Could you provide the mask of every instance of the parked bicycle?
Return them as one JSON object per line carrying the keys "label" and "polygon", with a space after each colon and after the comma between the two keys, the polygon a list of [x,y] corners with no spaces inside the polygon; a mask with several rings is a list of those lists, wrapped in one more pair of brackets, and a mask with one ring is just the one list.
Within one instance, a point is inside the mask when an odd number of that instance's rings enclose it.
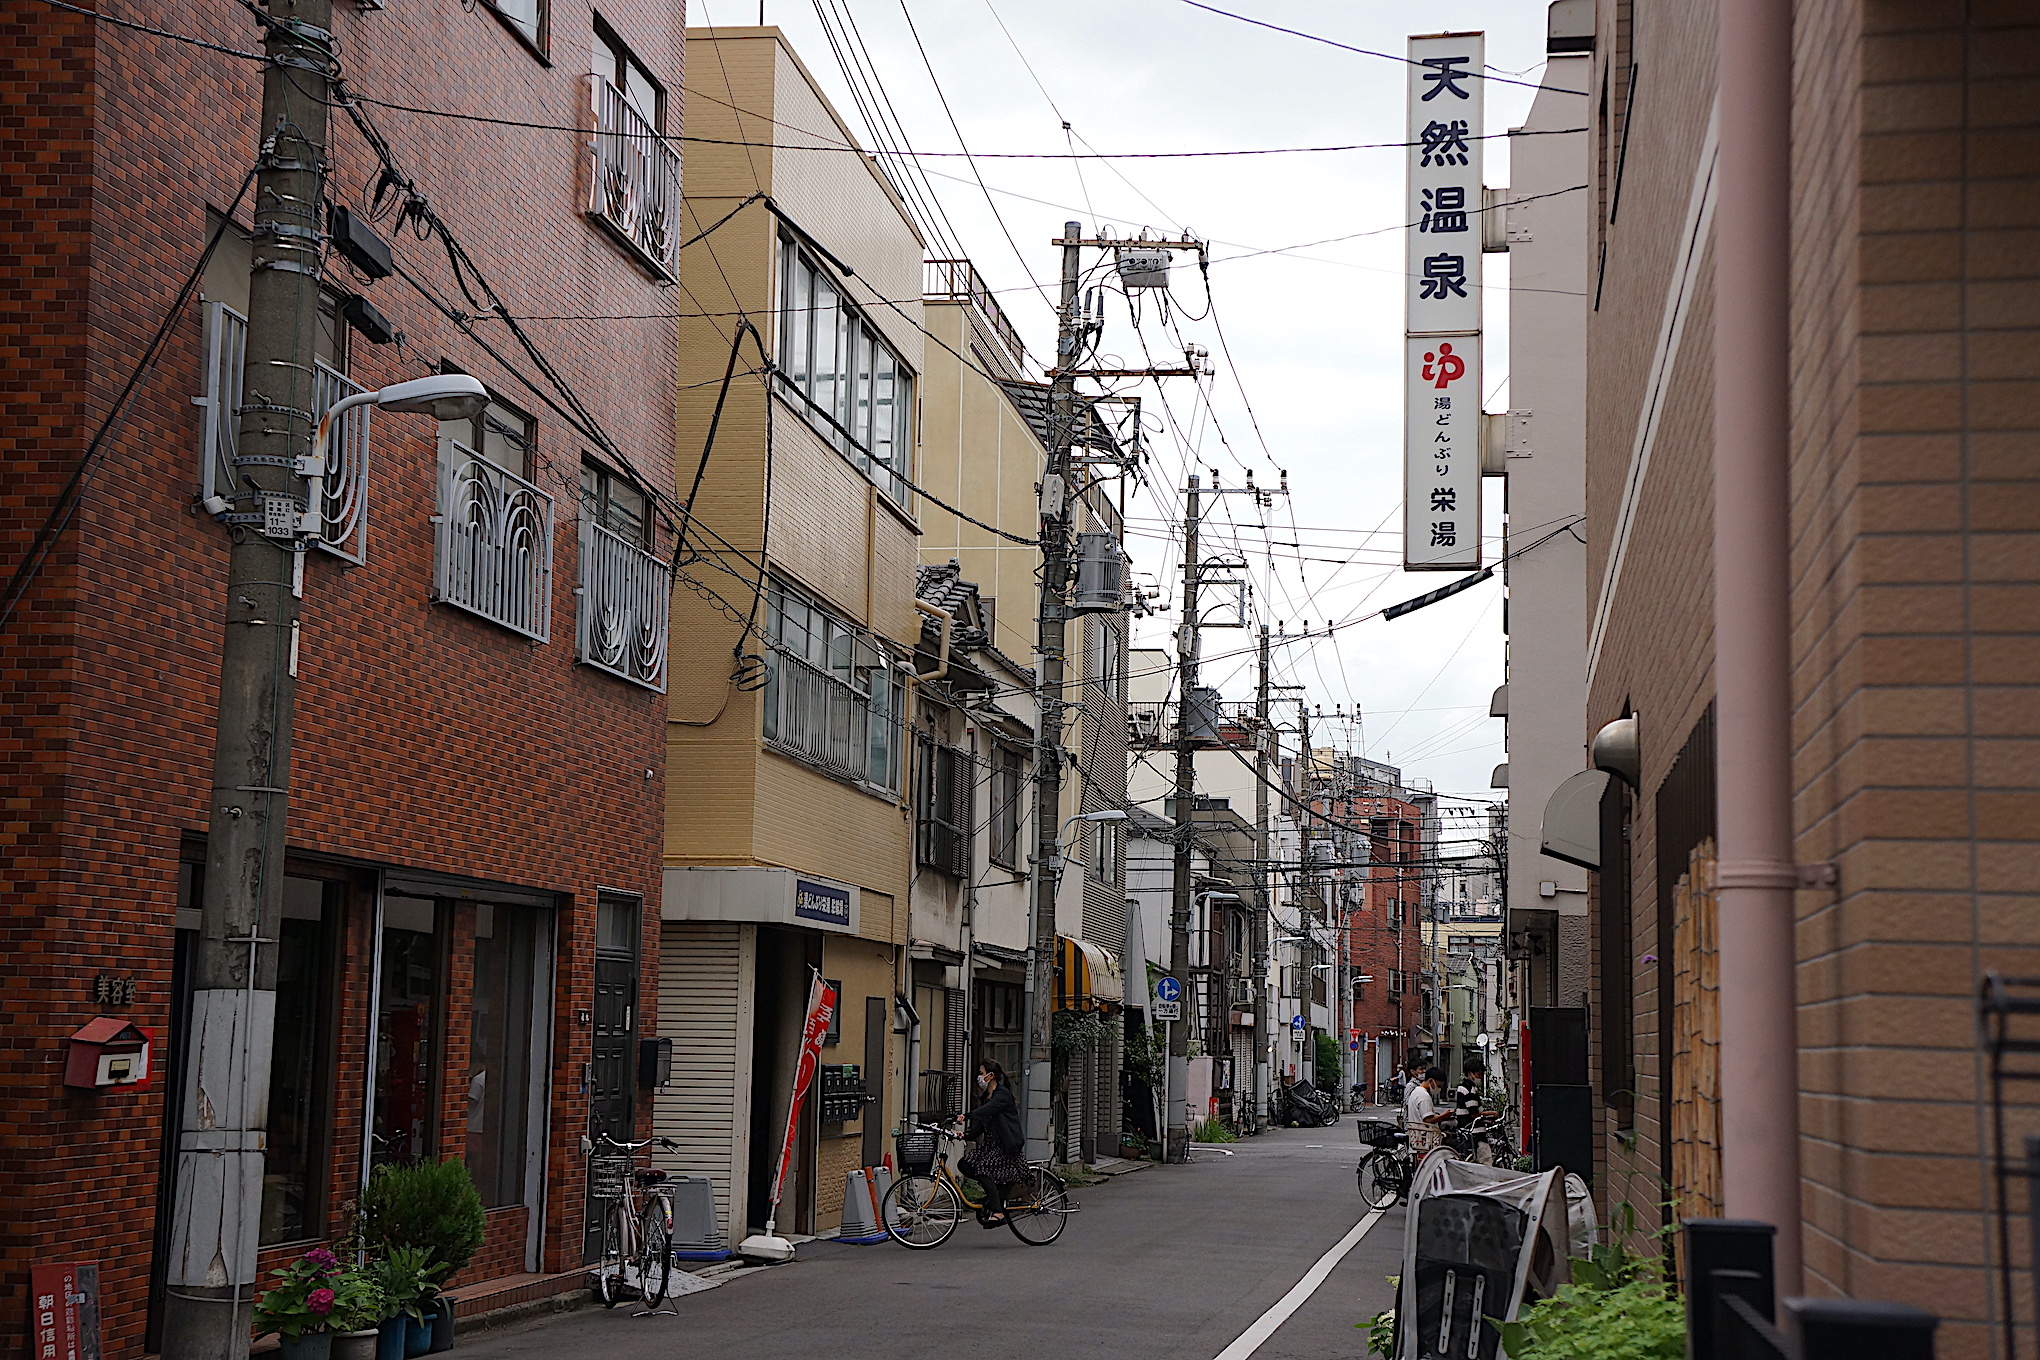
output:
{"label": "parked bicycle", "polygon": [[[985,1200],[972,1198],[949,1168],[945,1141],[954,1135],[938,1127],[910,1122],[896,1140],[896,1157],[901,1174],[882,1199],[879,1213],[889,1235],[903,1246],[924,1251],[941,1245],[954,1233],[966,1209],[972,1210],[980,1222],[985,1221]],[[1045,1160],[1028,1162],[1029,1180],[1007,1191],[1003,1210],[1012,1233],[1027,1245],[1048,1245],[1060,1236],[1068,1216],[1080,1207],[1068,1199],[1066,1184]]]}
{"label": "parked bicycle", "polygon": [[1510,1121],[1505,1114],[1487,1114],[1462,1122],[1457,1128],[1449,1129],[1443,1137],[1456,1158],[1481,1164],[1504,1167],[1512,1167],[1517,1157],[1509,1132]]}
{"label": "parked bicycle", "polygon": [[605,1133],[593,1142],[582,1141],[588,1156],[589,1196],[611,1202],[602,1219],[601,1255],[590,1271],[592,1292],[603,1305],[611,1308],[626,1298],[636,1297],[652,1308],[665,1300],[671,1283],[673,1213],[665,1169],[636,1166],[635,1153],[654,1144],[675,1152],[679,1144],[666,1137],[623,1143]]}
{"label": "parked bicycle", "polygon": [[1393,1123],[1377,1120],[1368,1120],[1357,1123],[1357,1131],[1363,1150],[1356,1172],[1360,1197],[1370,1209],[1387,1209],[1406,1197],[1415,1176],[1418,1160],[1410,1148],[1407,1134]]}

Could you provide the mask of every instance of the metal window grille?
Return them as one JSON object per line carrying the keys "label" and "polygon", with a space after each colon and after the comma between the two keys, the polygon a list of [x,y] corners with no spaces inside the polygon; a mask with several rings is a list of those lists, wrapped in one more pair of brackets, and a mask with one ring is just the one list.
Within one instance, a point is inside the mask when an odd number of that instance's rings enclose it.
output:
{"label": "metal window grille", "polygon": [[666,690],[671,572],[667,563],[585,516],[581,525],[577,659],[662,694]]}
{"label": "metal window grille", "polygon": [[606,78],[590,75],[591,99],[595,121],[588,212],[661,274],[670,277],[675,269],[681,208],[681,156],[675,147]]}
{"label": "metal window grille", "polygon": [[[235,465],[247,327],[246,318],[222,302],[206,304],[205,390],[193,403],[206,409],[202,425],[199,499],[218,496],[232,503],[243,483]],[[322,505],[322,549],[356,564],[365,562],[367,529],[367,476],[371,407],[364,405],[343,415],[331,438]],[[326,364],[315,360],[313,415],[321,419],[336,401],[365,389]]]}
{"label": "metal window grille", "polygon": [[442,450],[434,598],[480,616],[540,642],[549,642],[552,568],[553,498],[548,494],[455,441],[444,440]]}
{"label": "metal window grille", "polygon": [[970,873],[971,767],[969,755],[959,749],[924,740],[921,745],[921,776],[919,782],[919,862],[962,879]]}

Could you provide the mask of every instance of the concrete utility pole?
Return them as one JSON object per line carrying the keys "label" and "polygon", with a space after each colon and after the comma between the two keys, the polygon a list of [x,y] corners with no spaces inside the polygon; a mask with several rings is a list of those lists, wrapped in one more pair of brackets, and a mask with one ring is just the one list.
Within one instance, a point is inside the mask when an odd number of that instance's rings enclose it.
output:
{"label": "concrete utility pole", "polygon": [[1074,366],[1080,356],[1082,320],[1079,310],[1082,230],[1079,222],[1064,223],[1056,372],[1052,379],[1048,460],[1042,483],[1040,531],[1043,564],[1037,622],[1036,848],[1031,960],[1026,1001],[1029,1015],[1030,1055],[1025,1087],[1026,1156],[1032,1160],[1050,1156],[1050,1104],[1052,1073],[1052,1015],[1059,887],[1063,857],[1061,842],[1062,736],[1066,703],[1063,696],[1072,501],[1070,474],[1077,422]]}
{"label": "concrete utility pole", "polygon": [[229,523],[233,537],[223,609],[225,627],[200,934],[194,961],[190,1040],[178,1155],[163,1353],[178,1360],[238,1360],[248,1354],[262,1200],[295,691],[296,573],[305,491],[300,462],[312,452],[324,169],[327,159],[331,0],[269,0],[261,134],[243,384]]}
{"label": "concrete utility pole", "polygon": [[[1199,608],[1199,535],[1201,479],[1194,474],[1188,478],[1184,524],[1183,611],[1178,641],[1176,770],[1172,819],[1175,824],[1170,973],[1182,986],[1183,1020],[1171,1033],[1169,1058],[1170,1090],[1187,1093],[1188,1039],[1197,1026],[1197,993],[1189,984],[1189,953],[1193,895],[1192,872],[1196,740],[1192,733],[1193,694],[1198,684]],[[1187,1160],[1189,1133],[1186,1102],[1179,1100],[1170,1106],[1165,1144],[1167,1161]]]}
{"label": "concrete utility pole", "polygon": [[1270,637],[1266,623],[1259,628],[1256,700],[1256,873],[1257,899],[1251,948],[1254,965],[1258,1054],[1254,1076],[1253,1128],[1259,1132],[1269,1117],[1271,1090],[1271,1065],[1272,1007],[1268,1004],[1272,901],[1270,894],[1269,741],[1272,731],[1270,724]]}

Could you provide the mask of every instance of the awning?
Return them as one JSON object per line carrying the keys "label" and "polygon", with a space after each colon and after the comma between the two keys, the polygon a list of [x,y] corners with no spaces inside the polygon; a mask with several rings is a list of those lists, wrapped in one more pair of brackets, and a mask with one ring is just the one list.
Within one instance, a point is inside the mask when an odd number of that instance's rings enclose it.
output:
{"label": "awning", "polygon": [[1054,999],[1054,1010],[1116,1011],[1123,1005],[1124,985],[1118,963],[1099,945],[1066,936],[1058,936]]}
{"label": "awning", "polygon": [[1605,770],[1589,769],[1572,775],[1558,786],[1547,801],[1542,820],[1541,852],[1545,855],[1598,871],[1602,865],[1601,828],[1601,802],[1612,776]]}

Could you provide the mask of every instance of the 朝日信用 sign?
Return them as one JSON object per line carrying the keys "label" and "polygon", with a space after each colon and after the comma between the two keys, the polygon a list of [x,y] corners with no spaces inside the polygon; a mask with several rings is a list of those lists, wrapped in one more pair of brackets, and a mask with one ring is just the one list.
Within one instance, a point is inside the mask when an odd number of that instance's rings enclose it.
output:
{"label": "\u671d\u65e5\u4fe1\u7528 sign", "polygon": [[1481,559],[1481,413],[1483,35],[1476,33],[1412,37],[1407,46],[1406,356],[1404,565],[1407,570],[1477,570]]}

